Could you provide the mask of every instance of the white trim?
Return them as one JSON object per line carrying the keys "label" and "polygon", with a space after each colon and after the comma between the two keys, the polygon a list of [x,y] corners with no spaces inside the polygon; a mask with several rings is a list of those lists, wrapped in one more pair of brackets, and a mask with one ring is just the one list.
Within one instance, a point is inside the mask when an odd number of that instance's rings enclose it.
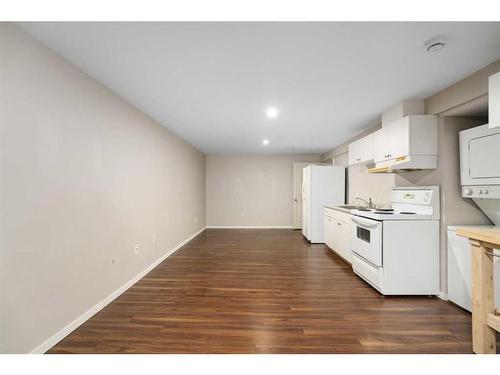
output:
{"label": "white trim", "polygon": [[205,228],[210,229],[294,229],[293,226],[208,226]]}
{"label": "white trim", "polygon": [[32,354],[43,354],[55,345],[65,337],[94,315],[136,283],[167,258],[206,229],[206,227],[204,227],[168,251],[145,269],[105,298],[76,319],[67,325],[55,334],[49,338],[30,352]]}
{"label": "white trim", "polygon": [[448,301],[448,298],[447,293],[443,292],[444,291],[440,291],[438,295],[438,297],[444,301]]}

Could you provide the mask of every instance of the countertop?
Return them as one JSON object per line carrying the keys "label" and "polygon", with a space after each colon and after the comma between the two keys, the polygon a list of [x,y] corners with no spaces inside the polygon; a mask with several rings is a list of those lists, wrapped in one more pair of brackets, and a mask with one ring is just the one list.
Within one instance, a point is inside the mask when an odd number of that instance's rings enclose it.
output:
{"label": "countertop", "polygon": [[459,228],[456,233],[461,236],[466,237],[482,242],[497,246],[500,246],[500,228],[481,229],[479,228]]}

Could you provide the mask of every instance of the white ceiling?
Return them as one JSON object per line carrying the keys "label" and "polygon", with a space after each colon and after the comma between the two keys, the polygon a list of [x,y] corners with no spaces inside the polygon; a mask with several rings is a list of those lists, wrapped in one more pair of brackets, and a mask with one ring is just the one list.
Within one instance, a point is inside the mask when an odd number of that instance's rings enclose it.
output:
{"label": "white ceiling", "polygon": [[[500,23],[270,23],[165,23],[18,23],[20,27],[178,135],[207,154],[325,152],[351,138],[377,119],[383,110],[404,99],[427,97],[500,58]],[[437,35],[446,40],[446,48],[434,54],[425,52],[424,43]],[[265,117],[265,109],[273,104],[281,111],[278,118],[270,120]],[[269,146],[261,145],[264,138],[269,139]]]}

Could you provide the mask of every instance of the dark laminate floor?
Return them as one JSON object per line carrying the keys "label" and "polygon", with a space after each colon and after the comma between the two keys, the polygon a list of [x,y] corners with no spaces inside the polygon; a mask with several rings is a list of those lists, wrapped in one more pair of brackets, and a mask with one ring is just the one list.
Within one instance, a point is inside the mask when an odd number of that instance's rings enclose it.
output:
{"label": "dark laminate floor", "polygon": [[404,353],[471,353],[471,314],[436,298],[420,297],[383,297],[353,274],[349,266],[338,258],[323,245],[311,245],[303,240],[300,231],[286,230],[212,230],[204,232],[165,261],[116,300],[51,349],[50,353]]}

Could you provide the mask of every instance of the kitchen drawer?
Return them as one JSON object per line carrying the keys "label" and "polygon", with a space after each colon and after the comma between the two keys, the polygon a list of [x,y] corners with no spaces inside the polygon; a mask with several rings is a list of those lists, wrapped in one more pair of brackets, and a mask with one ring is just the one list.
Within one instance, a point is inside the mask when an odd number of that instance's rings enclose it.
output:
{"label": "kitchen drawer", "polygon": [[352,261],[353,271],[359,276],[380,291],[382,288],[382,268],[376,267],[369,263],[359,256],[353,252],[352,257]]}
{"label": "kitchen drawer", "polygon": [[324,207],[324,211],[325,215],[329,216],[330,217],[334,217],[334,212],[335,214],[336,210],[330,208]]}
{"label": "kitchen drawer", "polygon": [[350,223],[352,215],[348,213],[336,210],[332,210],[331,209],[332,213],[328,215],[339,221],[345,222],[346,223]]}

